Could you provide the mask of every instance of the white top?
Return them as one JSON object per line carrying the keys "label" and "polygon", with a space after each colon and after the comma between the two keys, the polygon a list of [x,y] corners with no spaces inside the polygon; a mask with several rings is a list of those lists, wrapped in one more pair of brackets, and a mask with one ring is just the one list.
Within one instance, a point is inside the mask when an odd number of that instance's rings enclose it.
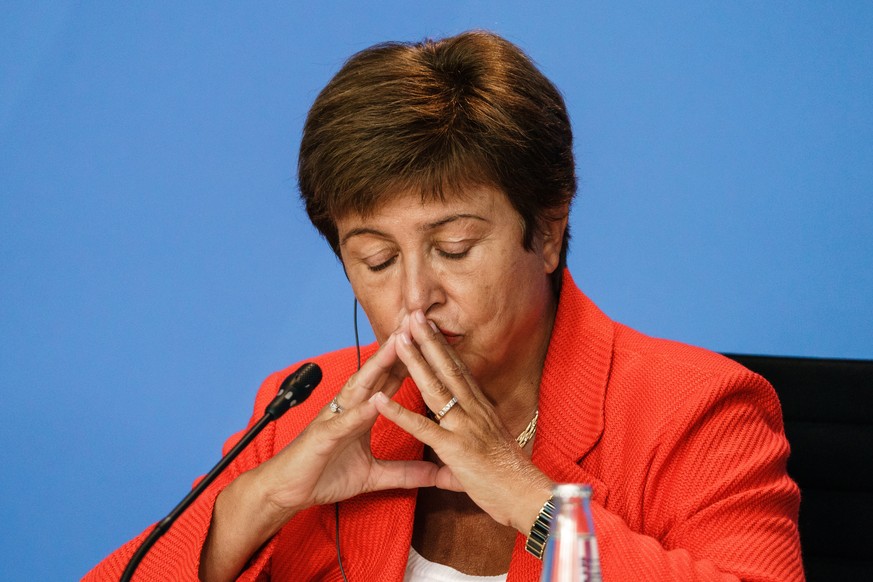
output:
{"label": "white top", "polygon": [[416,552],[414,548],[410,547],[408,562],[403,582],[506,582],[507,574],[492,576],[477,576],[465,574],[448,566],[429,561]]}

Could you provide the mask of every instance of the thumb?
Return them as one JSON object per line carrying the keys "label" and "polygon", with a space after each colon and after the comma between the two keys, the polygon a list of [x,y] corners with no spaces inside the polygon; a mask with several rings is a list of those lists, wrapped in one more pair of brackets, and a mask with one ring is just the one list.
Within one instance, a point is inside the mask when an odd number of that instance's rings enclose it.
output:
{"label": "thumb", "polygon": [[438,471],[437,465],[427,461],[386,461],[376,459],[377,469],[368,489],[372,491],[398,488],[409,489],[424,487],[431,487],[435,485]]}
{"label": "thumb", "polygon": [[458,492],[464,492],[464,489],[460,482],[456,479],[451,469],[447,466],[441,466],[436,475],[436,479],[435,486],[441,489]]}

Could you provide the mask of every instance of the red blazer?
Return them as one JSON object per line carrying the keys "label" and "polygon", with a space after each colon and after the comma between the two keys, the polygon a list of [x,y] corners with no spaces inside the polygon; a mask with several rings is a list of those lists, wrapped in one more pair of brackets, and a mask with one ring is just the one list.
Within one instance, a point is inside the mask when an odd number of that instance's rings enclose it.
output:
{"label": "red blazer", "polygon": [[[683,344],[647,337],[611,320],[580,292],[567,272],[540,388],[540,417],[531,460],[556,482],[579,482],[593,485],[593,512],[604,581],[683,580],[803,580],[797,522],[800,491],[784,470],[789,451],[777,398],[768,382],[725,357]],[[297,435],[338,390],[356,367],[354,350],[350,348],[314,358],[324,371],[323,383],[307,401],[267,428],[153,548],[138,570],[134,580],[196,580],[201,548],[207,533],[216,496],[235,477],[272,456]],[[397,490],[360,496],[341,503],[341,541],[344,568],[350,581],[402,581],[411,540],[416,491]],[[341,580],[335,552],[334,506],[314,507],[295,516],[252,560],[240,580]],[[396,459],[421,458],[422,445],[381,417],[372,430],[372,447],[376,457]],[[147,531],[110,555],[84,578],[88,580],[117,580],[131,555],[144,539]],[[542,563],[524,551],[525,536],[517,535],[508,577],[509,581],[538,580]],[[268,377],[257,395],[252,423],[258,420],[283,379],[296,365]],[[423,412],[423,404],[414,383],[407,381],[395,397],[404,406]],[[238,440],[242,432],[225,442],[225,452]],[[364,355],[373,354],[376,346],[368,346]]]}

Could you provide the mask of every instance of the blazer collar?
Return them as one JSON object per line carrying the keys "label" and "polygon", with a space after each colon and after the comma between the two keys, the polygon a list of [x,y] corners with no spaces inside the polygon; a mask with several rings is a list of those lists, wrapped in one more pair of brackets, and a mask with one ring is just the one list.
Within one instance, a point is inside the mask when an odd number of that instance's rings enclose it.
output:
{"label": "blazer collar", "polygon": [[[539,404],[540,415],[532,456],[533,462],[554,481],[566,483],[585,483],[592,486],[594,499],[604,505],[609,491],[593,472],[582,467],[580,463],[597,443],[603,434],[605,393],[612,362],[614,334],[613,322],[594,305],[578,288],[567,270],[565,269],[557,313],[540,385]],[[543,563],[525,551],[526,536],[519,534],[516,539],[507,580],[512,582],[539,579]]]}
{"label": "blazer collar", "polygon": [[532,459],[551,478],[561,482],[588,482],[595,486],[595,497],[605,496],[606,492],[602,487],[598,496],[596,479],[579,469],[579,463],[600,439],[604,426],[604,405],[606,388],[612,362],[614,331],[613,322],[580,291],[569,272],[565,270],[556,318],[544,367],[539,396],[540,417]]}

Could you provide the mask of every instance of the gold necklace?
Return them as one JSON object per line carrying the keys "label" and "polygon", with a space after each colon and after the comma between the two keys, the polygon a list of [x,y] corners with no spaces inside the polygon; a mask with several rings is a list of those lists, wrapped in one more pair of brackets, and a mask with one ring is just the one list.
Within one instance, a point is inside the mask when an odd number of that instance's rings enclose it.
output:
{"label": "gold necklace", "polygon": [[535,434],[537,426],[538,416],[539,413],[537,408],[532,419],[522,433],[518,436],[516,440],[519,446],[523,448],[533,437]]}

